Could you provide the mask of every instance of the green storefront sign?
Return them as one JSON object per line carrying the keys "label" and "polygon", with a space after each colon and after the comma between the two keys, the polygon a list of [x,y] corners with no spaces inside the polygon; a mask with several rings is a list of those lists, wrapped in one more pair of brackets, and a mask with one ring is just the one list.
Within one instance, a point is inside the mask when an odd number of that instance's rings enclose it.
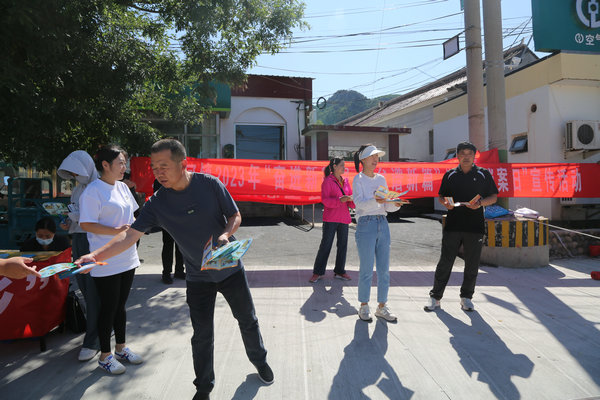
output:
{"label": "green storefront sign", "polygon": [[600,0],[532,0],[533,31],[536,51],[544,51],[567,50],[600,53]]}

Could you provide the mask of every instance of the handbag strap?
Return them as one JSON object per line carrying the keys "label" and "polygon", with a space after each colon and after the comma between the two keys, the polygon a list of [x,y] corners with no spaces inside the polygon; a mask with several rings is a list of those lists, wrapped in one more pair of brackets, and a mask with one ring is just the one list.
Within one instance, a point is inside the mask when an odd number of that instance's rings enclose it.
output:
{"label": "handbag strap", "polygon": [[339,187],[341,191],[343,196],[345,196],[345,193],[342,186],[337,179],[337,177],[336,179],[334,175],[334,178],[338,187]]}

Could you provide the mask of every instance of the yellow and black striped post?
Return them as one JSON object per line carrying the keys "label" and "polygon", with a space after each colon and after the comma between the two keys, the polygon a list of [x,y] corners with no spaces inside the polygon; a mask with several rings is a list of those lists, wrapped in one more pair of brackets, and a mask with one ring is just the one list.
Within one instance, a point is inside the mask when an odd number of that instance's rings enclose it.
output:
{"label": "yellow and black striped post", "polygon": [[[485,232],[483,238],[483,245],[480,260],[481,264],[518,268],[528,268],[545,266],[549,264],[549,228],[547,218],[531,219],[510,217],[505,219],[485,220]],[[441,223],[445,225],[445,214]]]}
{"label": "yellow and black striped post", "polygon": [[541,218],[538,220],[527,219],[507,220],[485,220],[485,232],[483,242],[484,246],[493,247],[514,247],[519,248],[524,247],[543,246],[548,245],[549,235],[548,218]]}
{"label": "yellow and black striped post", "polygon": [[481,256],[481,263],[492,265],[517,268],[527,268],[547,266],[549,262],[549,232],[548,219],[542,217],[538,219],[514,218],[491,220],[485,220],[485,231]]}

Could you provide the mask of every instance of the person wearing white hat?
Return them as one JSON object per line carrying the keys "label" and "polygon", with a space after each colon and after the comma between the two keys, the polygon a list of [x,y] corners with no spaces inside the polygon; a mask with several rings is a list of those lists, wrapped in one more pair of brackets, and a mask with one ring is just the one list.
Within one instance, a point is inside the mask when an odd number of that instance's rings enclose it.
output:
{"label": "person wearing white hat", "polygon": [[[374,264],[376,265],[377,277],[377,296],[378,306],[374,315],[394,323],[397,318],[386,305],[390,281],[389,267],[390,249],[390,233],[386,216],[388,212],[396,211],[401,203],[391,203],[376,197],[375,192],[379,186],[388,187],[384,176],[375,172],[379,159],[386,154],[369,143],[360,147],[354,155],[355,168],[358,173],[353,180],[353,199],[356,209],[357,226],[355,236],[360,261],[358,291],[360,306],[358,314],[360,319],[366,321],[372,321],[368,304],[369,300]],[[363,170],[359,171],[361,163]]]}
{"label": "person wearing white hat", "polygon": [[[72,258],[76,260],[90,251],[86,232],[81,227],[79,223],[80,212],[79,205],[79,200],[87,185],[96,180],[99,176],[91,156],[85,150],[77,150],[70,153],[62,162],[56,173],[64,180],[74,179],[78,182],[71,194],[68,218],[65,226],[60,226],[67,229],[72,238]],[[94,280],[90,274],[75,274],[75,280],[84,297],[86,317],[86,331],[78,357],[79,361],[88,361],[95,357],[100,350],[100,345],[98,335],[98,317],[100,310],[100,300]]]}

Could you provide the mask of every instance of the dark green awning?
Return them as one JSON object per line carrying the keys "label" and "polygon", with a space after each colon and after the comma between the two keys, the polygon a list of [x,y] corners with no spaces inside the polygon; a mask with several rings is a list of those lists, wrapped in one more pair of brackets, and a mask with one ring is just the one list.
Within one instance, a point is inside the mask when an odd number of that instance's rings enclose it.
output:
{"label": "dark green awning", "polygon": [[212,109],[215,111],[227,112],[228,114],[231,110],[231,90],[229,86],[225,84],[218,82],[210,82],[209,85],[216,90],[216,104],[212,104]]}

